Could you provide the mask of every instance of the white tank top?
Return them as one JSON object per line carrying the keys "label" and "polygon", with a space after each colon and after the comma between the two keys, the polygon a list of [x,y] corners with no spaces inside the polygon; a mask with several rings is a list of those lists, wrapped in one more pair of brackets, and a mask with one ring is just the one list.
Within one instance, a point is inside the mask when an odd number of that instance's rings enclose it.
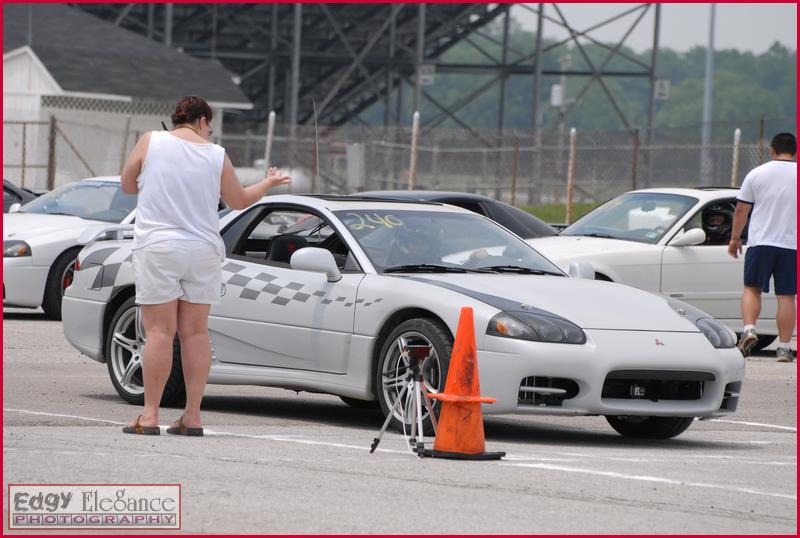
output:
{"label": "white tank top", "polygon": [[220,196],[220,184],[225,151],[221,146],[210,143],[194,143],[179,138],[166,131],[152,131],[146,155],[138,180],[138,195],[136,211],[133,250],[164,240],[185,240],[204,241],[213,245],[219,253],[221,260],[225,259],[225,248],[219,233],[218,203]]}

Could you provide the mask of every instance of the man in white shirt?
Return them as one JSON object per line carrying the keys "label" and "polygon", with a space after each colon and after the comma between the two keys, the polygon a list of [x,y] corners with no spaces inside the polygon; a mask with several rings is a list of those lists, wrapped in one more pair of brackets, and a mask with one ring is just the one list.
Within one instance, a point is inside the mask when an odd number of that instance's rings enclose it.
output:
{"label": "man in white shirt", "polygon": [[741,234],[751,211],[744,271],[744,291],[741,305],[744,327],[738,346],[744,356],[748,355],[758,339],[755,327],[761,308],[761,292],[769,292],[769,280],[774,279],[775,293],[778,304],[777,319],[779,342],[776,354],[779,362],[792,362],[797,354],[789,347],[796,320],[796,274],[797,242],[796,238],[797,206],[796,137],[790,133],[781,133],[774,136],[770,146],[771,161],[753,169],[745,178],[740,189],[733,221],[733,228],[728,250],[730,255],[736,259],[742,251]]}

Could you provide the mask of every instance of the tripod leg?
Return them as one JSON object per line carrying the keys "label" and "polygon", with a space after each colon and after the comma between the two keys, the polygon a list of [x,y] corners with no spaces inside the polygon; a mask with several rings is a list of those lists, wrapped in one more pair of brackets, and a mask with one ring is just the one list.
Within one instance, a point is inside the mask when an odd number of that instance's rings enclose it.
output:
{"label": "tripod leg", "polygon": [[423,424],[422,415],[422,397],[423,395],[420,381],[415,379],[414,383],[415,401],[415,415],[419,430],[419,443],[422,444],[424,440]]}
{"label": "tripod leg", "polygon": [[374,439],[370,449],[370,453],[374,453],[388,427],[395,412],[399,407],[403,397],[411,384],[406,384],[398,395],[389,411],[381,429],[377,437]]}
{"label": "tripod leg", "polygon": [[423,394],[425,406],[430,416],[434,434],[435,436],[438,426],[437,420],[434,412],[433,407],[429,397],[423,390],[422,394]]}
{"label": "tripod leg", "polygon": [[415,419],[415,415],[411,414],[415,412],[416,407],[416,403],[418,395],[416,389],[416,382],[412,380],[409,384],[411,391],[407,407],[404,410],[404,420],[410,417],[411,423],[411,433],[409,443],[412,447],[416,445],[417,439],[417,423]]}

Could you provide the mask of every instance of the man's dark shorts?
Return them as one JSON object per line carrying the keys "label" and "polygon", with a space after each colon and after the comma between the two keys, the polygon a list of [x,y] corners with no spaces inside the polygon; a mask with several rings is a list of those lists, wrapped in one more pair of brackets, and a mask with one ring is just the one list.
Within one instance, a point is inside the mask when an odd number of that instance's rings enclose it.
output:
{"label": "man's dark shorts", "polygon": [[760,288],[763,292],[770,292],[770,278],[774,277],[775,295],[796,295],[797,250],[765,245],[758,246],[749,247],[746,252],[744,266],[744,285],[748,287]]}

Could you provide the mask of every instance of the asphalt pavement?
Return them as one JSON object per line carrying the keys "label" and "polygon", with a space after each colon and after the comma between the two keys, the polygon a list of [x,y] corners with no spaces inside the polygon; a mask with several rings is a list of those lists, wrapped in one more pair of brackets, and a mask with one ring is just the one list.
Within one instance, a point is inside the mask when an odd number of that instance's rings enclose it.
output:
{"label": "asphalt pavement", "polygon": [[[797,365],[775,363],[774,348],[749,359],[738,412],[724,420],[697,421],[677,439],[662,441],[634,441],[617,435],[602,417],[486,417],[487,449],[507,451],[507,457],[494,463],[420,459],[408,452],[402,434],[388,433],[377,452],[370,455],[369,445],[383,423],[379,411],[350,409],[336,397],[260,387],[209,386],[203,407],[205,438],[123,436],[119,428],[139,411],[121,400],[114,391],[105,366],[78,354],[65,340],[60,323],[46,320],[41,313],[5,308],[3,326],[3,493],[4,527],[8,533],[7,483],[180,483],[182,487],[182,531],[206,533],[482,533],[795,534],[797,530]],[[179,416],[180,409],[162,409],[161,424],[166,425]]]}

